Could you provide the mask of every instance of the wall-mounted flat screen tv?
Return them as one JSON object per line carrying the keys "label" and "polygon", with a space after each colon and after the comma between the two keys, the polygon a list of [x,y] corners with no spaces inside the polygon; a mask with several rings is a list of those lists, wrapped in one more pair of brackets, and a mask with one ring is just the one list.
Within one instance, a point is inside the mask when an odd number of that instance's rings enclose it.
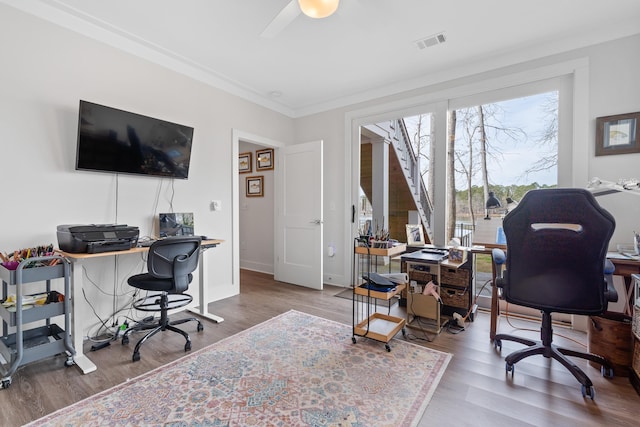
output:
{"label": "wall-mounted flat screen tv", "polygon": [[78,138],[77,142],[76,170],[85,170],[146,175],[187,179],[189,170],[194,128],[81,100],[79,108]]}

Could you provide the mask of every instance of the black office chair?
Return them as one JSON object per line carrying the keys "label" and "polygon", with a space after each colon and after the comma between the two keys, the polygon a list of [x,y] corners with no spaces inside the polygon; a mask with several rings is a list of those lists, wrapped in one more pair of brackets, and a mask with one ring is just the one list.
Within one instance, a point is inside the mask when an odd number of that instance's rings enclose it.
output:
{"label": "black office chair", "polygon": [[606,359],[597,355],[560,348],[552,344],[552,312],[582,315],[599,315],[605,312],[609,301],[617,302],[617,294],[611,281],[612,265],[606,258],[609,241],[615,228],[615,220],[607,211],[600,207],[591,193],[582,189],[541,189],[527,192],[517,207],[505,216],[503,226],[507,243],[506,270],[502,270],[506,257],[500,249],[492,251],[497,273],[496,284],[507,302],[542,310],[541,342],[510,335],[499,334],[494,337],[494,346],[501,349],[503,339],[525,344],[530,347],[509,354],[506,358],[506,372],[514,373],[514,364],[526,357],[538,354],[555,359],[567,368],[582,385],[583,396],[594,397],[593,384],[587,375],[566,356],[583,358],[602,365],[602,375],[613,377],[613,367]]}
{"label": "black office chair", "polygon": [[145,296],[135,301],[133,305],[136,309],[143,311],[160,311],[160,318],[158,322],[141,322],[126,330],[122,338],[122,344],[128,344],[130,334],[136,331],[151,330],[137,342],[132,358],[134,362],[140,360],[139,349],[145,341],[160,331],[169,330],[183,335],[186,340],[185,352],[191,350],[191,341],[188,334],[174,326],[187,322],[194,321],[198,323],[197,328],[198,333],[203,330],[203,325],[197,318],[193,317],[170,321],[168,315],[168,310],[185,306],[193,300],[192,296],[185,294],[192,279],[192,273],[198,266],[201,238],[197,236],[183,237],[170,237],[154,242],[149,249],[147,263],[148,272],[130,277],[128,281],[129,285],[142,290],[160,293]]}

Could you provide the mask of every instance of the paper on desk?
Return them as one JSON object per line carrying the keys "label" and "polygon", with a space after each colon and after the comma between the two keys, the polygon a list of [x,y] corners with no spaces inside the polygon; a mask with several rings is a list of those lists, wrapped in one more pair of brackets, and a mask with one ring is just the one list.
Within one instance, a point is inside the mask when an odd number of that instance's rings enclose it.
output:
{"label": "paper on desk", "polygon": [[640,258],[638,255],[628,253],[612,252],[607,252],[607,258],[610,259],[632,260],[639,260]]}

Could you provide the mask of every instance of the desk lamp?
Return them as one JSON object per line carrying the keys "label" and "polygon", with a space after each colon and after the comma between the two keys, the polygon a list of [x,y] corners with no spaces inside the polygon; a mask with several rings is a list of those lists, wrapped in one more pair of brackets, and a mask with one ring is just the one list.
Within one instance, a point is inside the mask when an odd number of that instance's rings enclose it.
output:
{"label": "desk lamp", "polygon": [[620,179],[615,183],[610,181],[602,180],[596,177],[590,180],[586,188],[596,197],[619,192],[627,192],[636,195],[640,195],[640,181],[636,179]]}
{"label": "desk lamp", "polygon": [[495,196],[494,192],[490,191],[489,194],[488,198],[485,205],[486,211],[486,215],[484,219],[486,220],[490,220],[489,211],[493,209],[500,208],[501,206],[500,202]]}

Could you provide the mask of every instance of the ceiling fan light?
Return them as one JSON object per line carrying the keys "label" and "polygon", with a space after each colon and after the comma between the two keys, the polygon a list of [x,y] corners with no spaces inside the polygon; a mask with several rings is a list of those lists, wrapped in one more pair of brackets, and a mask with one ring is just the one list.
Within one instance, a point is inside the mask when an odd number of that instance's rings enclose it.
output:
{"label": "ceiling fan light", "polygon": [[339,0],[298,0],[300,8],[304,14],[312,18],[323,18],[327,17],[331,15],[336,11],[339,4]]}

